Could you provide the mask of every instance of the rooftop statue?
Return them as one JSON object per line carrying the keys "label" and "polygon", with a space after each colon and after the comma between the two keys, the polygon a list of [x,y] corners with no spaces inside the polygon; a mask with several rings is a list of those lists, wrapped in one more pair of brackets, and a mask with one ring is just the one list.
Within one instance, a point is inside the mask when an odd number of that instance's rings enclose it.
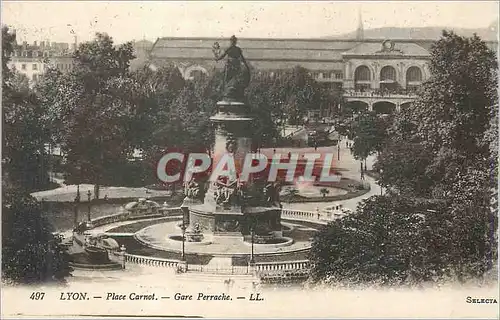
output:
{"label": "rooftop statue", "polygon": [[216,61],[219,61],[227,57],[224,71],[223,94],[225,100],[232,101],[243,101],[244,97],[244,92],[250,81],[250,69],[243,55],[241,48],[237,46],[237,38],[233,35],[230,39],[230,46],[221,54],[220,44],[216,41],[213,46],[213,51]]}

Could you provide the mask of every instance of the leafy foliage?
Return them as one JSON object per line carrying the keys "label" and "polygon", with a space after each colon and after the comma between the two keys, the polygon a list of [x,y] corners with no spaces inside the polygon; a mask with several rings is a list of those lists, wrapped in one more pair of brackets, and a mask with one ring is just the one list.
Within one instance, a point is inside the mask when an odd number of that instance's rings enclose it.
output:
{"label": "leafy foliage", "polygon": [[23,75],[16,73],[15,70],[10,70],[7,64],[10,59],[16,35],[9,33],[8,27],[2,27],[2,41],[3,45],[2,58],[2,102],[3,132],[4,136],[2,145],[3,183],[3,188],[18,188],[29,191],[42,188],[48,185],[47,167],[45,165],[47,158],[44,145],[49,139],[48,131],[49,127],[46,118],[37,98],[31,89],[27,78]]}
{"label": "leafy foliage", "polygon": [[[318,281],[327,279],[333,282],[362,283],[410,283],[435,280],[448,277],[460,280],[483,275],[497,258],[495,233],[497,229],[496,210],[490,210],[490,201],[497,184],[496,176],[498,151],[497,114],[497,64],[495,55],[478,36],[466,38],[445,31],[442,38],[432,47],[430,66],[432,76],[424,85],[414,106],[399,113],[386,131],[384,143],[377,146],[379,139],[369,140],[377,126],[365,116],[363,126],[357,127],[357,134],[366,136],[357,153],[359,158],[365,156],[372,150],[380,150],[375,169],[381,170],[379,183],[388,189],[387,197],[373,197],[358,207],[356,214],[331,223],[316,238],[312,253],[314,263],[313,278]],[[426,207],[433,210],[419,218]],[[423,198],[434,206],[429,207],[421,202]]]}
{"label": "leafy foliage", "polygon": [[67,252],[61,245],[61,238],[52,234],[51,228],[48,222],[43,216],[41,206],[34,198],[18,192],[4,193],[2,209],[2,276],[16,283],[30,284],[44,282],[63,282],[72,270],[69,264],[69,258]]}
{"label": "leafy foliage", "polygon": [[468,243],[469,239],[465,239],[457,233],[456,216],[453,210],[448,210],[449,202],[445,201],[411,199],[398,196],[375,196],[363,201],[355,213],[342,219],[333,221],[315,236],[311,253],[312,258],[315,262],[312,274],[314,279],[345,285],[374,284],[388,285],[415,284],[424,281],[436,281],[443,278],[457,277],[464,279],[472,275],[476,276],[484,273],[484,268],[468,268],[463,259],[473,251],[479,254],[484,248],[475,247],[476,243]]}
{"label": "leafy foliage", "polygon": [[130,115],[136,102],[131,96],[135,93],[131,82],[128,76],[128,65],[133,57],[131,44],[127,43],[114,48],[112,40],[108,35],[98,33],[94,41],[82,43],[74,55],[75,68],[71,72],[62,74],[54,70],[48,72],[37,89],[53,128],[51,133],[54,141],[60,144],[67,157],[68,181],[77,183],[90,182],[96,185],[96,197],[98,197],[98,185],[106,180],[106,176],[126,160],[132,149],[128,139]]}
{"label": "leafy foliage", "polygon": [[353,150],[353,154],[355,158],[361,160],[365,159],[370,155],[381,150],[387,138],[387,129],[392,119],[390,116],[378,115],[375,113],[362,113],[353,121],[351,126],[353,130],[354,139]]}

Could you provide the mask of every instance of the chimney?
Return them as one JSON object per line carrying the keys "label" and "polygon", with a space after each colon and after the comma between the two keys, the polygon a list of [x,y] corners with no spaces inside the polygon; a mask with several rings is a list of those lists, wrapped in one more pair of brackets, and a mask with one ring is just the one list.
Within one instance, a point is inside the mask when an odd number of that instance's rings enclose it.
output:
{"label": "chimney", "polygon": [[364,38],[364,34],[363,21],[361,13],[361,9],[359,7],[358,10],[358,27],[356,31],[356,40],[363,40]]}

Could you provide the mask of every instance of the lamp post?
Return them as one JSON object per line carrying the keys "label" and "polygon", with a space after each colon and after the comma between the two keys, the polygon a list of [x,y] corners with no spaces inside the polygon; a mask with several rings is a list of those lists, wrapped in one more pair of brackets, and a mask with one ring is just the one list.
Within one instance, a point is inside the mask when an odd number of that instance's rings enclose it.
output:
{"label": "lamp post", "polygon": [[187,216],[189,213],[189,207],[186,203],[186,199],[185,198],[181,206],[182,207],[180,207],[183,213],[181,231],[182,229],[182,253],[181,260],[184,261],[185,261],[185,232],[187,228],[186,223]]}
{"label": "lamp post", "polygon": [[74,227],[75,229],[78,225],[78,213],[80,201],[80,194],[79,183],[77,186],[77,192],[76,196],[74,200],[75,203],[74,208]]}
{"label": "lamp post", "polygon": [[185,234],[186,228],[185,223],[183,218],[183,222],[181,227],[182,231],[182,254],[181,259],[182,261],[186,261],[185,258]]}
{"label": "lamp post", "polygon": [[88,201],[88,209],[87,218],[88,222],[91,222],[91,198],[92,194],[90,190],[89,189],[87,193]]}
{"label": "lamp post", "polygon": [[340,138],[338,141],[338,149],[337,147],[338,151],[338,161],[340,161]]}
{"label": "lamp post", "polygon": [[[380,194],[382,197],[383,193],[383,189],[381,181],[379,180],[379,181],[380,189]],[[380,179],[382,175],[383,171],[384,170],[380,169],[380,177],[379,179]]]}
{"label": "lamp post", "polygon": [[250,230],[251,234],[251,250],[250,265],[253,266],[255,262],[254,259],[254,226],[252,226]]}

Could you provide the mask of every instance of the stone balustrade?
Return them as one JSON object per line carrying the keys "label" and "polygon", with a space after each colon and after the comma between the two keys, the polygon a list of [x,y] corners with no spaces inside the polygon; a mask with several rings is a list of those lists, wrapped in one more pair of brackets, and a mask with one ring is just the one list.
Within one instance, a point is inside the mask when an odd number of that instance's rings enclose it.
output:
{"label": "stone balustrade", "polygon": [[150,266],[159,267],[175,268],[179,265],[180,261],[179,260],[159,258],[155,257],[151,257],[129,254],[125,253],[125,262],[146,265]]}
{"label": "stone balustrade", "polygon": [[282,218],[293,220],[302,221],[307,221],[312,222],[316,224],[326,224],[328,221],[317,212],[304,211],[300,210],[296,210],[282,209]]}
{"label": "stone balustrade", "polygon": [[306,270],[310,269],[310,264],[309,260],[299,260],[295,261],[291,261],[273,262],[268,262],[256,263],[255,268],[256,266],[256,271],[260,273],[268,271],[275,271],[298,270]]}

